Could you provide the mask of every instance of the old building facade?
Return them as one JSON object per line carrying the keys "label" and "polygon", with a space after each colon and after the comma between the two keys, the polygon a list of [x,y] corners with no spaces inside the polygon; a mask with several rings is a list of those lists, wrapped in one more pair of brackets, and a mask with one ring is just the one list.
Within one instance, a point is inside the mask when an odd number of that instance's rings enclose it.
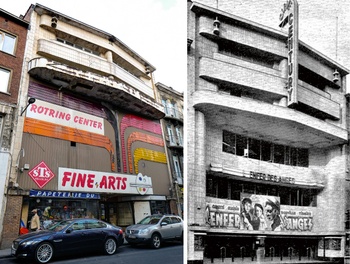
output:
{"label": "old building facade", "polygon": [[281,30],[275,30],[198,2],[188,2],[188,92],[187,131],[188,243],[188,263],[216,263],[235,260],[252,261],[315,260],[343,259],[348,253],[348,243],[345,224],[348,190],[348,119],[346,99],[346,76],[350,71],[298,39],[298,12],[296,0],[281,7]]}
{"label": "old building facade", "polygon": [[[163,106],[157,102],[153,74],[155,67],[113,35],[98,29],[44,6],[37,4],[30,6],[25,17],[30,22],[31,28],[28,35],[24,73],[22,78],[20,100],[22,106],[29,106],[20,117],[16,137],[16,145],[20,151],[13,158],[12,163],[18,162],[18,172],[12,171],[10,180],[12,188],[8,191],[6,217],[16,215],[24,226],[28,227],[31,209],[37,208],[44,225],[52,220],[79,217],[95,217],[123,227],[135,223],[151,213],[171,213],[170,202],[170,178],[160,120],[164,115]],[[1,247],[7,247],[20,230],[20,222],[4,227],[12,230],[8,235],[2,237]]]}
{"label": "old building facade", "polygon": [[183,108],[183,94],[170,87],[158,82],[156,85],[158,93],[158,97],[164,108],[165,117],[161,121],[162,129],[166,143],[167,158],[171,177],[171,185],[173,201],[174,210],[179,215],[183,217],[184,216],[183,212],[184,190],[184,183],[183,170],[184,166],[183,157],[184,137],[183,124],[184,117]]}
{"label": "old building facade", "polygon": [[[17,172],[16,161],[13,157],[16,150],[14,143],[15,133],[17,126],[18,117],[22,111],[18,106],[18,98],[20,91],[20,85],[27,32],[29,24],[22,17],[18,17],[0,8],[0,234],[3,229],[4,216],[5,212],[7,189],[11,187],[9,184],[9,174]],[[20,220],[19,216],[16,218],[11,218],[10,222],[6,221],[4,224],[10,223],[14,219]]]}

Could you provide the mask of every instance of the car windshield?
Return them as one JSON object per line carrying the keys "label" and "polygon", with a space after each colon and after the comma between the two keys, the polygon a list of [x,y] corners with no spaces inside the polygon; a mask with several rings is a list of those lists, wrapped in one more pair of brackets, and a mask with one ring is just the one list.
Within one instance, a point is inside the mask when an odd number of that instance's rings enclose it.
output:
{"label": "car windshield", "polygon": [[53,231],[57,232],[60,231],[66,227],[73,222],[71,221],[73,220],[64,220],[66,221],[61,221],[54,224],[47,229]]}
{"label": "car windshield", "polygon": [[148,216],[146,217],[139,222],[138,224],[157,224],[161,218],[163,216]]}

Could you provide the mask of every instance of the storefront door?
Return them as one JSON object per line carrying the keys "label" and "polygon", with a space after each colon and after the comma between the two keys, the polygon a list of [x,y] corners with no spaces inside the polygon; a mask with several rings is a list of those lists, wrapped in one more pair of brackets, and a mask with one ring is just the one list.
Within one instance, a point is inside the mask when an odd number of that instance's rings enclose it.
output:
{"label": "storefront door", "polygon": [[147,201],[139,201],[134,203],[134,213],[135,223],[137,223],[145,217],[151,214],[150,203]]}

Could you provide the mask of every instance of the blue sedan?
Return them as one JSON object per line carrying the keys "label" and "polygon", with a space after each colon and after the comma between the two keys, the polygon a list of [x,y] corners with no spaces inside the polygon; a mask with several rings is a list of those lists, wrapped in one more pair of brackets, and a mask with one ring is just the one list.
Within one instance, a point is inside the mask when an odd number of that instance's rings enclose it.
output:
{"label": "blue sedan", "polygon": [[123,244],[124,239],[124,235],[121,228],[96,219],[75,219],[73,220],[65,220],[54,224],[46,230],[33,232],[20,236],[13,241],[11,249],[12,255],[18,258],[24,258],[33,259],[38,263],[47,263],[54,257],[68,255],[80,254],[84,252],[90,252],[98,250],[103,252],[108,255],[113,255],[119,246]]}

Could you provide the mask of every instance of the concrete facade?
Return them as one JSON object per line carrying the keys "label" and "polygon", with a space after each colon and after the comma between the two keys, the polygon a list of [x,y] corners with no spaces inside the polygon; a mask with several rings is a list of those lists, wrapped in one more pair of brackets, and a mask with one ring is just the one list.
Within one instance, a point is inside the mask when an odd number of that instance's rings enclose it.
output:
{"label": "concrete facade", "polygon": [[[292,48],[290,52],[298,52],[297,103],[289,105],[288,74],[291,70],[288,52],[289,35],[282,31],[273,29],[227,12],[223,5],[211,6],[196,2],[188,2],[188,97],[187,128],[188,142],[187,146],[188,212],[188,263],[220,262],[224,259],[242,259],[258,261],[268,261],[285,258],[322,260],[344,259],[348,247],[346,243],[345,214],[347,206],[348,130],[346,87],[347,68],[299,40],[298,50]],[[268,200],[275,199],[281,220],[281,229],[269,228],[245,229],[243,220],[244,210],[244,198],[251,198],[253,204],[264,203],[264,213],[268,213]],[[300,153],[297,162],[292,161],[293,152]]]}

